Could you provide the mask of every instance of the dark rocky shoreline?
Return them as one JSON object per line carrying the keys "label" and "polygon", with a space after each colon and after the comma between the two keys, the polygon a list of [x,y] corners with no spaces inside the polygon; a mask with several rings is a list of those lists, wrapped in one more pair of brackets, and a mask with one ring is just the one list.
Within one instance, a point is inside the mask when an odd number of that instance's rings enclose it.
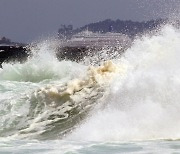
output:
{"label": "dark rocky shoreline", "polygon": [[[58,60],[69,60],[79,62],[79,61],[83,61],[83,58],[86,56],[92,56],[98,54],[102,49],[102,47],[92,47],[78,46],[68,47],[70,46],[67,46],[63,47],[58,47],[55,52],[56,52],[56,56]],[[28,47],[24,46],[0,46],[0,67],[2,67],[2,63],[5,62],[18,62],[22,63],[26,61],[29,56],[32,56],[31,50]],[[110,49],[107,47],[109,54],[111,54],[111,52],[119,50],[119,53],[122,53],[125,49],[126,48],[121,48],[121,50],[120,50],[117,48]]]}
{"label": "dark rocky shoreline", "polygon": [[[92,34],[87,36],[85,35],[80,36],[80,38],[76,37],[70,40],[63,40],[65,41],[60,40],[58,45],[55,48],[55,52],[57,59],[62,60],[67,60],[79,62],[79,61],[83,61],[84,58],[88,56],[89,57],[97,56],[95,57],[102,56],[98,54],[103,54],[100,52],[106,52],[112,59],[115,51],[116,52],[118,56],[119,55],[123,52],[129,47],[131,46],[132,41],[128,36],[117,34],[119,33],[111,33],[106,35],[102,34]],[[3,62],[13,62],[17,61],[21,63],[22,62],[26,61],[28,57],[33,55],[31,48],[35,48],[35,50],[37,46],[37,52],[38,50],[38,45],[34,44],[30,45],[8,45],[0,46],[0,64],[1,66]],[[103,60],[107,60],[109,59],[105,59]]]}
{"label": "dark rocky shoreline", "polygon": [[[5,62],[17,62],[17,61],[21,63],[26,61],[29,56],[32,56],[31,50],[28,47],[24,46],[0,46],[0,67],[2,67],[2,63]],[[73,61],[77,61],[81,60],[84,56],[88,54],[87,51],[90,49],[86,47],[65,47],[59,48],[61,47],[57,48],[56,55],[59,60],[63,60],[64,59]]]}
{"label": "dark rocky shoreline", "polygon": [[[67,26],[63,25],[61,29],[59,29],[59,35],[60,43],[62,38],[67,41],[64,46],[58,47],[56,49],[56,55],[59,60],[64,59],[74,61],[79,61],[83,60],[83,57],[97,54],[97,52],[101,51],[104,46],[114,48],[108,52],[118,51],[120,54],[126,50],[130,46],[136,36],[142,34],[146,31],[152,31],[163,25],[169,21],[165,19],[152,20],[145,22],[124,21],[118,20],[114,21],[109,19],[95,23],[92,23],[80,28],[74,29],[72,25]],[[28,57],[32,55],[31,51],[27,44],[23,44],[19,43],[11,42],[10,39],[3,37],[0,42],[0,68],[3,62],[8,62],[15,61],[22,62],[26,61]],[[91,35],[87,34],[87,36],[83,34],[84,31],[87,32],[87,30],[95,34]],[[120,46],[119,45],[123,48],[119,49],[116,49],[116,46]],[[180,22],[176,21],[176,25],[180,25]]]}
{"label": "dark rocky shoreline", "polygon": [[4,62],[14,61],[25,62],[23,61],[27,60],[27,58],[29,55],[28,49],[24,46],[16,46],[10,45],[12,46],[0,46],[0,65]]}

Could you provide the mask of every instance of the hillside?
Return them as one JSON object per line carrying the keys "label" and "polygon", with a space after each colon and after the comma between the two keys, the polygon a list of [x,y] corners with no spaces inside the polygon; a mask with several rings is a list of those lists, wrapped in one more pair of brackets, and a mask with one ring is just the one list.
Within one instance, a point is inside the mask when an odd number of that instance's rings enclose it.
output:
{"label": "hillside", "polygon": [[120,19],[116,20],[106,19],[107,20],[97,22],[95,23],[91,23],[82,27],[75,29],[73,29],[73,25],[61,25],[61,27],[58,31],[58,36],[61,38],[71,38],[72,35],[79,33],[86,30],[96,33],[105,33],[109,32],[120,33],[127,35],[130,37],[134,37],[136,34],[145,32],[146,31],[153,30],[157,28],[159,26],[168,22],[166,19],[160,19],[147,21],[141,22],[137,22],[129,20],[125,21],[119,20]]}

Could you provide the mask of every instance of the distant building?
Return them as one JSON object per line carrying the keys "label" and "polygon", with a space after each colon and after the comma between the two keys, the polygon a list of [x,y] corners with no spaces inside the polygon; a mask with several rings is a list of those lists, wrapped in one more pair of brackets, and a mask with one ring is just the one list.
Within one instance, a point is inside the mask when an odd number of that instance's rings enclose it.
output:
{"label": "distant building", "polygon": [[5,37],[1,37],[0,40],[0,44],[10,44],[11,42],[11,40]]}
{"label": "distant building", "polygon": [[61,39],[70,39],[72,37],[73,33],[73,25],[66,25],[68,26],[64,25],[61,25],[61,27],[58,31],[58,37]]}
{"label": "distant building", "polygon": [[132,41],[131,40],[128,36],[121,33],[110,33],[112,32],[104,33],[93,33],[92,31],[86,30],[72,36],[70,40],[69,39],[66,45],[69,46],[76,46],[83,47],[81,46],[88,47],[95,47],[112,46],[119,46],[119,45],[123,46],[127,44],[130,44],[128,43]]}

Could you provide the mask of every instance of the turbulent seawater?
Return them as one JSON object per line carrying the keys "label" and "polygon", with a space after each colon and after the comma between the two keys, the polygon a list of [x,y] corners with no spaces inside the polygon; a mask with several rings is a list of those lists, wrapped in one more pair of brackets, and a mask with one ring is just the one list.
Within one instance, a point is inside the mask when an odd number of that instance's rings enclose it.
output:
{"label": "turbulent seawater", "polygon": [[[127,49],[122,55],[112,59],[112,55],[117,53],[106,54],[106,51],[100,52],[104,54],[91,57],[85,57],[83,61],[78,63],[70,61],[58,61],[54,55],[56,43],[50,41],[46,41],[38,44],[38,48],[32,48],[33,55],[24,64],[16,63],[3,63],[0,73],[0,153],[13,153],[17,154],[30,153],[46,153],[50,154],[59,153],[128,153],[180,153],[180,94],[180,30],[168,25],[167,25],[153,34],[147,34],[135,40],[130,48]],[[106,61],[99,61],[105,58]]]}

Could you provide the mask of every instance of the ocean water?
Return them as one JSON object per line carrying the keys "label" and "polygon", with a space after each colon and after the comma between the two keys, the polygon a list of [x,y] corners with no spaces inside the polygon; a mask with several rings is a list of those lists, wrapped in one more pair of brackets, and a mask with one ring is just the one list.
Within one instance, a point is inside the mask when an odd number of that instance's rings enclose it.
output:
{"label": "ocean water", "polygon": [[84,58],[84,61],[78,63],[71,61],[58,61],[54,53],[57,42],[49,41],[45,41],[38,44],[38,47],[30,49],[35,54],[22,64],[16,63],[3,63],[0,73],[0,153],[11,154],[9,153],[20,154],[28,153],[33,154],[39,153],[48,154],[65,153],[69,154],[88,153],[106,154],[131,153],[180,153],[180,94],[179,96],[180,88],[180,30],[170,25],[166,25],[153,34],[147,34],[135,40],[130,48],[120,56],[112,56],[115,52],[108,55],[104,50],[102,54]]}

